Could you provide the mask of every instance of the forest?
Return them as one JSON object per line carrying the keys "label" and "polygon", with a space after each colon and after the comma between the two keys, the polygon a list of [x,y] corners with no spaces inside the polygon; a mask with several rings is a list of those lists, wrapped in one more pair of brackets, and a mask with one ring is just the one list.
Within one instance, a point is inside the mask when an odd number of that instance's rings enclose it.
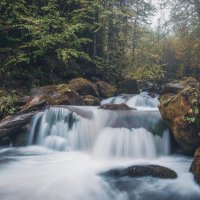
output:
{"label": "forest", "polygon": [[200,200],[200,0],[0,0],[0,180],[0,200],[81,200]]}
{"label": "forest", "polygon": [[[62,82],[80,76],[89,78],[98,77],[103,80],[108,80],[115,83],[124,77],[133,77],[140,78],[145,77],[162,78],[164,77],[174,79],[186,76],[192,76],[199,79],[199,69],[200,39],[199,26],[200,10],[198,1],[183,0],[167,1],[159,1],[157,7],[154,1],[148,0],[38,0],[34,1],[22,0],[1,0],[0,5],[0,75],[1,85],[13,84],[14,85],[26,82],[27,87]],[[158,11],[161,12],[158,21],[154,27],[151,26],[152,20]],[[168,11],[168,16],[166,20],[161,16]]]}

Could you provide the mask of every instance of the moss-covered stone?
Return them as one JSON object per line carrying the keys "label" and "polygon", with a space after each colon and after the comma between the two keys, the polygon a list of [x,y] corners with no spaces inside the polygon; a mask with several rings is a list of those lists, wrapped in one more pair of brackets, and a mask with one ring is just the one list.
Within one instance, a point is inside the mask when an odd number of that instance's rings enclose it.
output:
{"label": "moss-covered stone", "polygon": [[200,104],[199,99],[200,95],[199,86],[198,82],[192,78],[187,78],[189,79],[182,80],[180,84],[184,85],[183,89],[176,94],[166,94],[160,97],[160,111],[163,118],[167,121],[171,128],[175,139],[185,152],[190,153],[196,150],[200,144],[199,127],[200,129],[199,114]]}
{"label": "moss-covered stone", "polygon": [[200,184],[200,148],[198,148],[195,153],[193,161],[190,169],[191,171],[194,175],[195,180]]}
{"label": "moss-covered stone", "polygon": [[70,87],[75,91],[79,93],[81,95],[91,95],[97,97],[99,97],[99,93],[98,93],[96,85],[94,84],[90,81],[86,79],[82,78],[75,78],[77,79],[72,79],[69,83]]}
{"label": "moss-covered stone", "polygon": [[100,100],[97,98],[91,95],[84,95],[86,96],[82,96],[83,102],[84,100],[85,105],[92,106],[99,106],[100,104]]}
{"label": "moss-covered stone", "polygon": [[37,88],[33,89],[31,93],[32,93],[31,96],[26,104],[23,109],[23,110],[27,110],[32,108],[30,107],[36,107],[34,106],[39,105],[43,102],[45,102],[50,105],[83,105],[84,103],[81,97],[77,92],[73,91],[73,90],[69,84],[62,84],[58,85],[54,85]]}
{"label": "moss-covered stone", "polygon": [[112,96],[116,95],[117,91],[116,87],[107,83],[103,81],[99,81],[96,83],[98,90],[98,91],[101,97],[105,98],[114,97]]}

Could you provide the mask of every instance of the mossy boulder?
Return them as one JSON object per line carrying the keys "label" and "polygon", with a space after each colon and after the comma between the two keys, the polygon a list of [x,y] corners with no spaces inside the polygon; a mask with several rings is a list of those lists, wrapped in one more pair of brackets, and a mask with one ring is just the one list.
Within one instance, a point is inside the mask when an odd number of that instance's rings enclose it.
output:
{"label": "mossy boulder", "polygon": [[177,142],[180,146],[185,152],[190,153],[194,152],[200,145],[200,135],[199,137],[200,125],[200,97],[199,84],[194,78],[189,78],[182,81],[181,80],[181,84],[185,87],[176,94],[165,94],[160,97],[160,106],[159,108],[163,119],[167,121],[171,128],[174,137]]}
{"label": "mossy boulder", "polygon": [[96,85],[94,84],[90,81],[86,79],[82,78],[75,78],[77,79],[72,79],[69,83],[70,88],[74,91],[75,91],[81,95],[91,95],[97,97],[99,97],[99,95]]}
{"label": "mossy boulder", "polygon": [[23,110],[28,110],[32,108],[33,107],[37,107],[37,105],[41,105],[42,103],[45,107],[48,103],[48,105],[83,105],[84,103],[81,97],[77,92],[72,89],[70,85],[66,84],[62,84],[58,85],[55,85],[47,86],[36,88],[31,91],[31,96],[26,104],[23,108]]}
{"label": "mossy boulder", "polygon": [[99,94],[102,98],[106,98],[113,97],[115,94],[116,96],[117,91],[116,87],[107,83],[103,81],[99,81],[96,83]]}
{"label": "mossy boulder", "polygon": [[200,148],[198,148],[195,153],[194,157],[190,170],[194,175],[194,177],[198,184],[200,184]]}
{"label": "mossy boulder", "polygon": [[187,78],[186,78],[182,80],[176,80],[169,83],[166,83],[162,88],[161,94],[167,94],[169,93],[176,94],[182,90],[189,85],[190,87],[193,86],[191,87],[196,87],[197,84],[198,86],[198,81],[195,79],[191,77]]}
{"label": "mossy boulder", "polygon": [[100,100],[97,98],[91,95],[84,95],[86,96],[82,96],[83,102],[84,100],[85,105],[92,106],[99,106],[100,104]]}

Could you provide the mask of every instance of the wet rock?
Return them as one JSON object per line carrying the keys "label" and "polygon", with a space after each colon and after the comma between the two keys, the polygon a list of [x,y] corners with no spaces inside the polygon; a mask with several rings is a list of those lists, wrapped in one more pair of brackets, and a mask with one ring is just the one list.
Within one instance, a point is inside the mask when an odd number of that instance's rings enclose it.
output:
{"label": "wet rock", "polygon": [[180,91],[176,94],[166,94],[160,97],[160,105],[159,109],[163,118],[170,126],[174,137],[177,142],[184,152],[188,153],[192,153],[200,146],[200,142],[199,129],[200,131],[199,111],[200,105],[198,105],[198,100],[200,96],[199,85],[196,80],[192,78],[189,78],[184,81],[185,88]]}
{"label": "wet rock", "polygon": [[144,80],[139,80],[138,83],[139,87],[141,90],[142,91],[148,92],[151,93],[158,93],[159,95],[161,88],[161,83],[160,83],[161,81],[152,80],[144,79],[146,80],[142,79]]}
{"label": "wet rock", "polygon": [[9,137],[2,137],[4,138],[0,139],[0,146],[7,147],[11,145],[12,143],[12,142]]}
{"label": "wet rock", "polygon": [[79,108],[75,107],[70,107],[72,106],[66,108],[68,109],[68,110],[77,114],[78,115],[79,115],[84,118],[91,119],[93,118],[93,112],[87,110],[83,110]]}
{"label": "wet rock", "polygon": [[124,80],[122,83],[121,81],[120,88],[122,93],[133,94],[139,94],[138,83],[137,85],[137,80],[133,79],[128,79]]}
{"label": "wet rock", "polygon": [[148,92],[148,95],[153,98],[156,98],[157,96],[158,95],[154,92]]}
{"label": "wet rock", "polygon": [[133,166],[123,169],[113,169],[107,172],[103,173],[103,175],[110,176],[119,177],[123,177],[127,176],[132,177],[138,177],[151,176],[157,178],[169,179],[173,179],[177,178],[177,176],[176,172],[168,168],[162,166],[154,165],[143,165],[139,166],[139,165],[137,166]]}
{"label": "wet rock", "polygon": [[86,96],[82,96],[83,100],[85,104],[85,105],[92,106],[99,106],[100,104],[100,100],[97,98],[91,95],[84,95]]}
{"label": "wet rock", "polygon": [[89,81],[89,80],[82,78],[75,78],[77,79],[72,79],[69,83],[69,85],[74,92],[75,90],[78,94],[83,95],[91,95],[97,97],[99,97],[99,95],[96,85]]}
{"label": "wet rock", "polygon": [[99,107],[99,109],[108,110],[137,110],[134,108],[132,108],[127,105],[123,103],[121,104],[105,104]]}
{"label": "wet rock", "polygon": [[8,118],[0,122],[0,140],[2,140],[7,137],[10,138],[15,137],[23,131],[25,126],[27,126],[28,125],[31,119],[36,113],[36,111],[32,111],[34,112],[25,113],[20,115],[16,115]]}
{"label": "wet rock", "polygon": [[112,97],[116,95],[117,91],[116,87],[113,86],[103,81],[98,81],[96,84],[98,89],[99,95],[103,98],[107,98]]}
{"label": "wet rock", "polygon": [[198,184],[200,184],[200,148],[198,148],[195,153],[194,157],[190,170],[194,175],[194,177]]}

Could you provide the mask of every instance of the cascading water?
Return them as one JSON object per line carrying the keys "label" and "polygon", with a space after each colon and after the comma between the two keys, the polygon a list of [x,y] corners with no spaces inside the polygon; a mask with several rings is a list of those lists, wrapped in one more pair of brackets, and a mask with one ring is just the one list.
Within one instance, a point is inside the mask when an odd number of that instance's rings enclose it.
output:
{"label": "cascading water", "polygon": [[[113,103],[117,104],[124,103],[135,109],[124,111],[118,111],[102,110],[97,107],[52,107],[36,115],[33,119],[31,124],[30,135],[27,147],[21,148],[12,148],[0,150],[0,175],[1,179],[0,184],[0,194],[1,200],[20,200],[24,199],[37,200],[77,200],[81,199],[88,200],[165,200],[173,199],[190,200],[200,200],[200,190],[194,181],[193,177],[189,170],[191,158],[184,157],[179,155],[170,155],[170,141],[168,127],[162,119],[158,110],[158,98],[152,98],[145,93],[138,95],[123,95],[103,100],[102,104],[109,103]],[[155,164],[168,167],[177,172],[178,178],[174,180],[164,180],[150,177],[136,178],[119,178],[103,177],[98,174],[117,167],[124,167],[142,164]]]}
{"label": "cascading water", "polygon": [[[162,120],[158,110],[144,112],[139,110],[121,111],[110,111],[100,110],[96,108],[89,111],[93,114],[90,119],[83,117],[69,110],[69,108],[58,107],[54,107],[36,115],[32,123],[30,138],[29,144],[35,144],[47,147],[56,150],[74,150],[79,151],[83,150],[87,151],[91,151],[93,155],[106,158],[123,157],[151,158],[156,157],[159,155],[168,155],[170,150],[169,135],[167,128]],[[155,108],[157,102],[152,98],[145,96],[136,95],[128,100],[130,106],[133,106],[138,109],[141,105],[144,106]],[[81,107],[76,109],[83,114],[84,110]],[[159,131],[155,132],[160,126],[161,127]],[[139,101],[139,107],[136,106]]]}

